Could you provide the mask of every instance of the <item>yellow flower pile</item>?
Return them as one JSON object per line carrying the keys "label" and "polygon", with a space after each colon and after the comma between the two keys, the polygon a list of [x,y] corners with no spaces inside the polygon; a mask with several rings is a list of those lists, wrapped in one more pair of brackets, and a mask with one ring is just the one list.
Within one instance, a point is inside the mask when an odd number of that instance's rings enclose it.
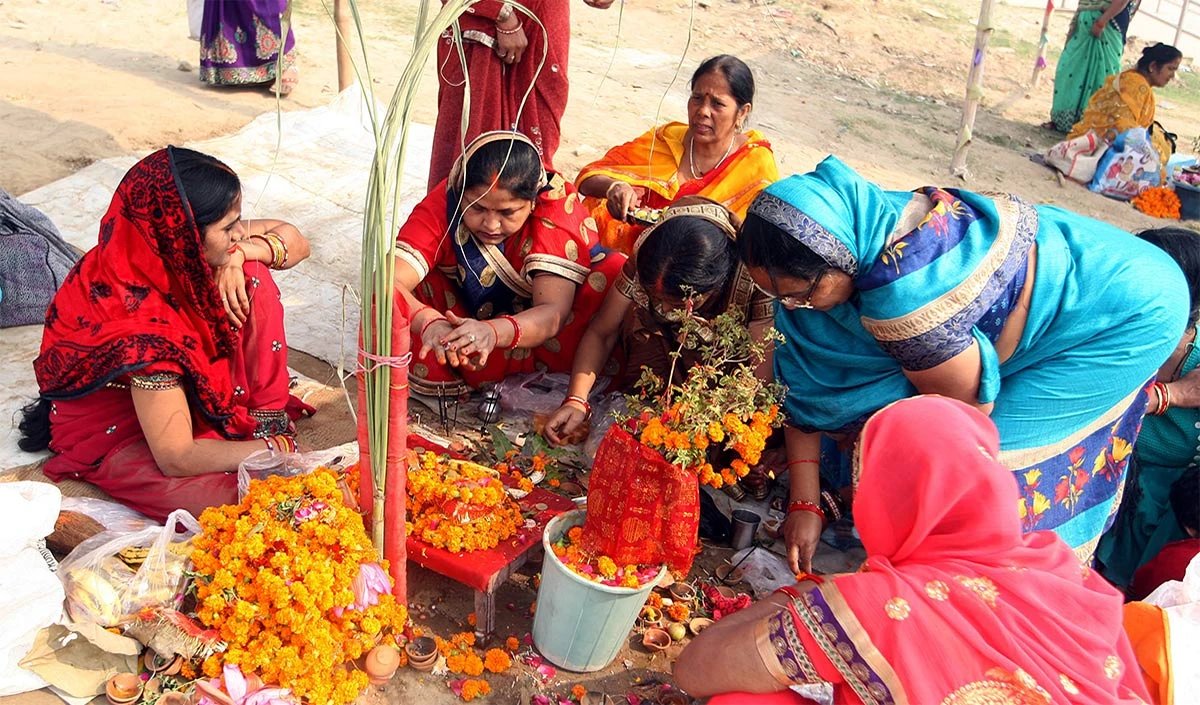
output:
{"label": "yellow flower pile", "polygon": [[311,474],[288,478],[274,476],[253,483],[241,504],[206,509],[199,520],[204,532],[195,539],[194,562],[198,620],[219,632],[228,650],[204,661],[203,674],[216,678],[224,663],[237,664],[245,674],[257,673],[265,683],[291,689],[296,698],[313,703],[343,705],[356,699],[368,684],[365,672],[340,667],[380,643],[394,644],[407,619],[407,610],[388,593],[377,595],[378,603],[357,610],[353,583],[362,566],[378,559],[358,514],[346,507],[334,472],[321,468]]}
{"label": "yellow flower pile", "polygon": [[407,483],[409,501],[407,530],[409,534],[432,546],[454,552],[488,550],[515,534],[523,522],[519,506],[508,494],[496,471],[473,463],[442,458],[429,451],[410,462]]}
{"label": "yellow flower pile", "polygon": [[[726,412],[720,420],[705,421],[699,412],[689,413],[681,404],[674,404],[658,417],[645,413],[640,420],[638,439],[643,445],[661,452],[667,460],[695,470],[701,483],[717,488],[736,483],[738,479],[747,475],[751,466],[758,464],[767,440],[779,422],[777,405],[771,404],[764,410],[753,411],[747,418]],[[729,467],[717,470],[707,460],[707,450],[710,444],[720,443],[740,456],[731,462]]]}

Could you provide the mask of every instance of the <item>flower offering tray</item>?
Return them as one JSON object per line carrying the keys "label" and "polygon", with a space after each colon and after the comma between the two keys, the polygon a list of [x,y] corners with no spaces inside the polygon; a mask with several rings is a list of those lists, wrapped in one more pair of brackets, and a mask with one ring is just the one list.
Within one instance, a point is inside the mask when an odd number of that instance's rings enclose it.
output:
{"label": "flower offering tray", "polygon": [[[531,492],[517,501],[523,514],[532,516],[533,526],[523,528],[514,536],[501,542],[493,549],[467,552],[452,552],[432,546],[410,535],[406,540],[408,559],[416,564],[473,589],[475,594],[476,634],[482,640],[490,638],[495,631],[495,589],[527,561],[534,550],[541,550],[541,539],[547,523],[555,517],[576,507],[571,500],[535,486]],[[440,444],[410,432],[407,444],[410,449],[420,448],[459,457]]]}

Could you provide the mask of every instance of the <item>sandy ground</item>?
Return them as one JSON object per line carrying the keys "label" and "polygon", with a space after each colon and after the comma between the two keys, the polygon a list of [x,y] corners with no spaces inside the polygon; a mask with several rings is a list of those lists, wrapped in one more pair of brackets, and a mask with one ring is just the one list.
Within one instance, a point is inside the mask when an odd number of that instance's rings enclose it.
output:
{"label": "sandy ground", "polygon": [[[573,1],[572,96],[565,118],[558,168],[570,176],[611,144],[629,140],[663,119],[685,119],[686,80],[699,60],[716,53],[736,53],[752,65],[760,88],[751,123],[770,136],[783,173],[806,171],[827,153],[836,153],[887,187],[961,186],[946,173],[957,130],[978,5],[974,0],[860,2],[767,0],[641,1],[602,12]],[[228,134],[277,104],[263,89],[221,90],[204,87],[197,78],[198,46],[188,38],[184,2],[157,0],[0,0],[0,186],[16,195],[69,174],[96,159]],[[1036,126],[1048,116],[1054,63],[1070,13],[1057,13],[1050,42],[1052,64],[1040,86],[1025,95],[1042,17],[1041,9],[1000,4],[987,69],[986,96],[970,158],[970,189],[1011,191],[1035,202],[1055,204],[1132,229],[1166,225],[1072,184],[1060,185],[1048,171],[1029,162],[1026,152],[1047,149],[1058,138]],[[301,82],[293,95],[279,104],[284,111],[326,104],[336,89],[333,28],[320,0],[297,0],[293,17],[301,58]],[[409,54],[416,1],[363,3],[363,21],[376,94],[387,100]],[[415,608],[440,635],[461,628],[470,599],[463,589],[419,571],[412,579]],[[673,651],[652,658],[637,646],[605,673],[577,679],[612,694],[665,676]],[[1160,92],[1160,119],[1187,143],[1200,132],[1200,78],[1181,72],[1183,84]],[[442,679],[407,677],[364,697],[369,702],[451,702]],[[500,588],[500,633],[520,636],[529,629],[528,608],[533,595],[527,575]],[[515,703],[542,689],[530,673],[494,678],[492,702]],[[429,124],[435,117],[436,84],[432,67],[426,67],[415,119]],[[564,693],[575,680],[565,673],[555,684]]]}

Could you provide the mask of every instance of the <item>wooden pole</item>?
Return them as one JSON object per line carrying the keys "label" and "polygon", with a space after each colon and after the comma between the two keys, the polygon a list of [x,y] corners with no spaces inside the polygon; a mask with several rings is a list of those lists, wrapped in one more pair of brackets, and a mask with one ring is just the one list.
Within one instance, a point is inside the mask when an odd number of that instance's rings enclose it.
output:
{"label": "wooden pole", "polygon": [[1039,42],[1039,48],[1029,85],[1031,90],[1036,89],[1039,85],[1041,74],[1047,66],[1046,58],[1046,54],[1049,36],[1048,35],[1051,18],[1055,9],[1054,0],[1047,0]]}
{"label": "wooden pole", "polygon": [[950,166],[950,174],[966,179],[967,173],[966,158],[973,138],[972,133],[978,108],[983,94],[982,85],[987,47],[993,30],[992,23],[992,14],[993,0],[982,0],[977,28],[976,40],[967,82],[967,90],[957,144]]}
{"label": "wooden pole", "polygon": [[353,29],[351,15],[347,7],[346,0],[334,0],[334,18],[336,30],[336,48],[338,83],[339,92],[343,91],[354,82],[354,78],[349,50],[347,45]]}
{"label": "wooden pole", "polygon": [[1183,29],[1189,8],[1190,0],[1182,0],[1181,7],[1180,18],[1178,22],[1174,38],[1172,45],[1178,47],[1183,31]]}

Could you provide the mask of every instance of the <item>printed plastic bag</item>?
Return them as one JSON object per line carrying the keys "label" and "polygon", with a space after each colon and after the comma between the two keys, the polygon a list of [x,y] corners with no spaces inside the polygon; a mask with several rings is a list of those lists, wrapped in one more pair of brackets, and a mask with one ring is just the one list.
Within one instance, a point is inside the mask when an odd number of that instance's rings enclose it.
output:
{"label": "printed plastic bag", "polygon": [[1100,160],[1089,189],[1106,196],[1121,200],[1130,200],[1147,188],[1159,185],[1161,180],[1162,163],[1150,140],[1146,129],[1140,127],[1130,129],[1119,135],[1113,144]]}
{"label": "printed plastic bag", "polygon": [[13,695],[43,688],[46,682],[39,676],[20,667],[19,663],[33,645],[40,630],[58,621],[62,611],[63,590],[61,585],[36,547],[37,542],[53,530],[61,499],[58,487],[43,482],[13,482],[0,484],[0,696]]}
{"label": "printed plastic bag", "polygon": [[1045,155],[1044,163],[1056,169],[1065,176],[1082,184],[1087,184],[1093,179],[1099,162],[1108,148],[1107,143],[1098,137],[1093,130],[1078,137],[1062,141],[1050,148]]}
{"label": "printed plastic bag", "polygon": [[251,454],[238,465],[237,478],[239,501],[247,495],[251,480],[261,480],[273,475],[292,477],[310,473],[319,467],[348,464],[356,460],[359,455],[356,441],[325,450],[300,453],[278,453],[265,449]]}
{"label": "printed plastic bag", "polygon": [[171,513],[162,527],[154,526],[130,533],[106,531],[83,542],[62,562],[59,573],[66,591],[67,608],[74,621],[96,623],[106,627],[116,626],[127,621],[143,608],[164,607],[177,608],[182,601],[186,578],[184,571],[190,560],[192,538],[202,530],[190,512],[180,509]]}

